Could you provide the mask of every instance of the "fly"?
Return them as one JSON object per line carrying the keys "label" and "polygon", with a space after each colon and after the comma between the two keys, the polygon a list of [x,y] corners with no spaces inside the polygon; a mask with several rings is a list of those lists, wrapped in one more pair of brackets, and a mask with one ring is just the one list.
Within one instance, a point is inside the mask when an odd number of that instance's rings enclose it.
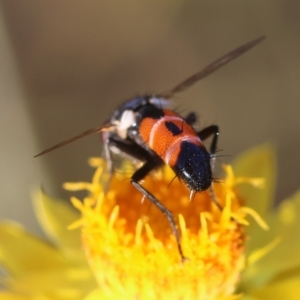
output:
{"label": "fly", "polygon": [[[143,162],[142,166],[135,171],[131,178],[132,185],[154,204],[167,218],[177,242],[178,249],[182,260],[185,260],[180,241],[180,236],[173,215],[170,210],[166,207],[149,191],[142,186],[141,181],[153,170],[166,164],[171,167],[176,175],[190,190],[190,200],[198,192],[206,190],[212,186],[213,178],[213,166],[219,132],[218,125],[211,125],[199,131],[194,130],[196,115],[192,112],[184,117],[167,108],[171,98],[176,94],[184,91],[194,84],[249,50],[261,42],[266,37],[262,36],[235,49],[177,85],[167,92],[155,95],[147,95],[130,99],[118,107],[104,125],[90,129],[80,134],[68,139],[45,150],[35,156],[39,156],[93,133],[100,133],[103,141],[105,157],[110,174],[113,174],[112,153],[122,155]],[[203,141],[212,136],[212,142],[209,150],[204,146]],[[212,197],[217,206],[222,209],[219,203]]]}

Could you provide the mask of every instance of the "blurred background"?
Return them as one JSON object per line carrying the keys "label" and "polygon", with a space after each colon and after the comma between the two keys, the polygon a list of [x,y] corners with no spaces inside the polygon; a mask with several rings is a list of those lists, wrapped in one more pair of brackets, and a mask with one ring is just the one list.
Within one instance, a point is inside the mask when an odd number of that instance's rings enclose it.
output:
{"label": "blurred background", "polygon": [[274,143],[277,148],[279,157],[279,169],[276,199],[283,199],[299,188],[298,170],[299,166],[300,132],[299,102],[300,94],[300,66],[299,62],[300,44],[300,2],[296,0],[194,1],[189,0],[115,1],[88,0],[15,1],[0,1],[0,100],[0,116],[1,186],[0,217],[13,219],[22,223],[33,232],[40,233],[32,211],[30,193],[32,187],[42,185],[50,194],[67,199],[71,196],[62,190],[61,185],[63,181],[82,181],[89,180],[93,170],[87,166],[87,157],[100,155],[102,146],[97,135],[93,135],[42,157],[33,159],[33,155],[50,146],[92,127],[102,124],[119,103],[136,95],[146,93],[164,92],[216,59],[237,47],[263,34],[268,38],[257,47],[183,93],[176,96],[175,105],[186,112],[193,110],[199,114],[201,127],[218,123],[221,132],[219,149],[223,149],[221,162],[227,162],[248,148],[268,141]]}

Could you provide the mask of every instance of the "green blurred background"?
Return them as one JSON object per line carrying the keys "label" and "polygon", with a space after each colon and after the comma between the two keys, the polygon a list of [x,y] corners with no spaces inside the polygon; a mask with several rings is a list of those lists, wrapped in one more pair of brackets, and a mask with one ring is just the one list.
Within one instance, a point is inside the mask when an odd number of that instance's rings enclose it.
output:
{"label": "green blurred background", "polygon": [[195,1],[181,0],[123,1],[35,0],[27,1],[0,1],[0,76],[0,90],[1,186],[0,217],[20,221],[32,231],[39,232],[32,210],[30,199],[31,187],[42,185],[51,194],[68,199],[69,195],[60,188],[63,181],[89,180],[92,173],[86,162],[88,157],[100,155],[102,146],[96,134],[40,158],[33,159],[33,155],[54,144],[92,127],[100,125],[119,103],[138,94],[166,91],[217,58],[238,46],[262,35],[267,35],[267,40],[240,58],[175,98],[175,105],[186,112],[193,110],[199,114],[201,128],[214,123],[220,125],[221,135],[219,145],[222,155],[228,155],[218,161],[227,163],[246,148],[268,141],[273,142],[277,148],[279,156],[279,172],[276,197],[277,201],[289,195],[299,187],[298,179],[300,132],[299,102],[300,92],[300,2],[296,0],[267,0]]}

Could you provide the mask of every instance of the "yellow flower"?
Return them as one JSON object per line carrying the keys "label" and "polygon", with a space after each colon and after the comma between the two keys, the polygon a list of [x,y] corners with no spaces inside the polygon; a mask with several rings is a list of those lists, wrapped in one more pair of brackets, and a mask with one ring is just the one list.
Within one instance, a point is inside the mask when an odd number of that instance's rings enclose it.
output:
{"label": "yellow flower", "polygon": [[248,227],[247,233],[250,238],[247,247],[246,255],[248,256],[248,263],[243,273],[239,290],[246,294],[241,300],[299,300],[300,290],[300,240],[298,236],[300,225],[300,191],[296,192],[293,196],[281,202],[279,206],[275,208],[273,201],[275,190],[277,165],[276,167],[276,156],[274,151],[270,145],[263,145],[263,146],[252,149],[242,155],[233,163],[233,167],[237,176],[241,174],[253,175],[266,178],[266,184],[264,189],[257,189],[249,190],[249,187],[243,186],[240,191],[246,199],[252,199],[251,207],[255,209],[264,219],[269,226],[270,230],[262,233],[257,231],[259,229],[255,223]]}
{"label": "yellow flower", "polygon": [[[234,175],[231,167],[227,165],[223,182],[214,185],[216,197],[224,209],[219,210],[206,192],[198,193],[190,203],[188,192],[181,182],[174,180],[168,188],[173,175],[167,168],[147,179],[142,185],[155,194],[173,213],[179,228],[182,248],[188,260],[182,263],[169,223],[160,211],[131,186],[128,175],[118,174],[112,179],[109,192],[105,194],[101,183],[103,162],[97,158],[89,161],[97,169],[91,183],[66,184],[67,189],[88,189],[88,195],[82,202],[72,197],[72,202],[81,213],[81,218],[64,202],[58,202],[41,193],[35,196],[35,204],[40,221],[54,246],[27,233],[18,225],[4,222],[0,227],[0,261],[10,275],[1,280],[7,289],[0,294],[1,299],[205,299],[282,299],[289,300],[298,298],[299,258],[300,243],[297,239],[297,216],[300,211],[300,193],[290,200],[286,201],[275,211],[268,211],[273,198],[276,165],[273,149],[267,145],[251,150],[233,163]],[[85,261],[79,242],[79,230],[65,230],[69,223],[73,227],[81,227],[81,240],[89,265]],[[265,177],[265,189],[256,189],[245,183],[260,185],[262,181],[248,177]],[[266,220],[271,229],[267,232],[260,228],[266,226],[259,214]]]}
{"label": "yellow flower", "polygon": [[66,201],[58,201],[47,196],[39,190],[34,195],[34,202],[38,218],[45,232],[52,241],[51,243],[33,235],[25,230],[21,225],[11,221],[2,221],[0,224],[0,263],[2,270],[0,279],[1,285],[7,289],[0,292],[0,299],[15,300],[31,299],[38,300],[71,300],[82,299],[91,289],[95,288],[96,284],[92,273],[87,264],[81,248],[79,231],[68,231],[67,226],[72,222],[79,218],[79,213],[72,208]]}

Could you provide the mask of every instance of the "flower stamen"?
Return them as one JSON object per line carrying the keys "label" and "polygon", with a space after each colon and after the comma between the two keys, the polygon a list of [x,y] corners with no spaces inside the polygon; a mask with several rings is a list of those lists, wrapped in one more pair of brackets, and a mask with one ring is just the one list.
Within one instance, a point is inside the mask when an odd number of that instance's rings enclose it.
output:
{"label": "flower stamen", "polygon": [[[154,191],[150,188],[155,186],[154,195],[171,211],[179,228],[181,240],[181,245],[188,259],[181,265],[176,240],[170,227],[166,225],[166,221],[160,211],[155,206],[150,206],[148,201],[141,201],[141,195],[132,185],[121,183],[126,178],[119,174],[112,177],[110,190],[105,195],[101,182],[105,165],[101,160],[94,159],[89,162],[97,168],[91,185],[84,184],[75,186],[84,188],[90,193],[82,205],[77,198],[72,198],[73,205],[82,212],[82,219],[72,225],[72,227],[82,224],[82,232],[83,244],[89,262],[93,270],[103,297],[109,295],[119,295],[124,292],[124,297],[148,299],[150,290],[153,298],[181,299],[235,299],[230,298],[239,279],[239,275],[245,265],[244,244],[245,239],[244,226],[249,225],[245,217],[250,214],[260,224],[265,225],[255,212],[248,208],[242,206],[242,202],[234,190],[236,184],[242,181],[235,179],[231,168],[226,166],[227,176],[223,183],[214,184],[214,193],[223,209],[219,209],[212,201],[209,192],[196,193],[192,202],[188,201],[186,188],[178,181],[174,181],[171,188],[166,191],[169,181],[172,176],[168,169],[160,171],[159,176],[150,176],[146,178],[144,184],[145,188]],[[73,184],[69,184],[64,186],[74,190]]]}

